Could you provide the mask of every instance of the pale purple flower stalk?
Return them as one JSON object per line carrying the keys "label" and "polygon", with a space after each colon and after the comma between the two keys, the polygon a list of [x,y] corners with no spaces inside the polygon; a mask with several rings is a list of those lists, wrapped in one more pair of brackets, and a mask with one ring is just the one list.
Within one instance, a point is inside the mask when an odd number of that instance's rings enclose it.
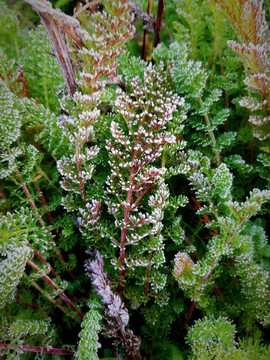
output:
{"label": "pale purple flower stalk", "polygon": [[85,265],[87,273],[93,281],[95,288],[103,303],[106,307],[105,312],[105,318],[107,322],[106,333],[110,336],[116,338],[115,345],[120,345],[126,349],[127,356],[130,360],[136,355],[138,355],[140,344],[140,337],[135,336],[131,330],[124,328],[128,325],[129,317],[128,312],[119,296],[114,294],[111,289],[108,274],[103,272],[104,264],[103,260],[98,250],[94,250],[92,253],[88,252],[95,257],[95,260],[88,259]]}

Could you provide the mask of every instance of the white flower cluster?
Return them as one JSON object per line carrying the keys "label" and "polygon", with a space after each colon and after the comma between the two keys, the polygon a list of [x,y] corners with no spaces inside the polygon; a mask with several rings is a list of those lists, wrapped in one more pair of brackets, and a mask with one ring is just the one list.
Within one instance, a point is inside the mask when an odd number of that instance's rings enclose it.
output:
{"label": "white flower cluster", "polygon": [[98,221],[100,216],[101,208],[101,201],[91,199],[91,204],[89,201],[85,206],[87,210],[80,208],[79,207],[79,211],[82,217],[80,220],[81,225],[86,226],[84,227],[88,228],[90,223],[93,228],[99,228]]}
{"label": "white flower cluster", "polygon": [[[77,106],[77,110],[73,108],[73,103],[70,107],[70,99],[64,98],[61,102],[61,106],[65,112],[73,115],[65,116],[61,116],[58,120],[58,124],[70,142],[70,149],[73,153],[69,158],[65,157],[57,163],[58,168],[61,174],[66,179],[60,183],[64,189],[75,194],[81,194],[85,203],[85,190],[86,182],[92,178],[92,174],[95,167],[87,162],[91,161],[98,153],[100,149],[96,146],[87,147],[85,143],[95,141],[94,124],[100,116],[100,110],[96,107],[101,103],[100,96],[105,87],[108,83],[121,81],[121,77],[118,77],[118,56],[124,52],[124,43],[133,36],[135,29],[131,24],[133,20],[133,15],[128,14],[133,6],[124,0],[115,4],[109,2],[106,6],[110,13],[109,15],[105,11],[93,13],[90,17],[89,26],[89,35],[84,37],[84,47],[78,50],[78,56],[82,65],[81,69],[76,80],[76,84],[80,87],[82,92],[78,91],[74,93],[73,100]],[[88,228],[87,219],[89,219],[89,224],[96,225],[97,219],[94,220],[89,214],[90,209],[84,209],[77,207],[83,217],[82,221],[84,226]],[[77,206],[71,203],[72,196],[68,195],[63,200],[63,204],[68,210]],[[114,155],[118,155],[116,149]],[[112,122],[112,133],[114,124]],[[119,135],[121,138],[121,131]]]}
{"label": "white flower cluster", "polygon": [[[140,269],[140,277],[145,279],[142,285],[147,283],[147,288],[156,294],[166,285],[166,277],[159,268],[165,263],[163,238],[160,233],[163,227],[162,222],[165,207],[169,204],[169,192],[163,178],[166,171],[164,167],[153,166],[152,164],[162,153],[164,144],[170,145],[176,143],[176,136],[166,130],[166,124],[173,119],[173,114],[184,104],[184,100],[166,89],[165,84],[167,80],[162,63],[157,68],[151,64],[145,68],[143,84],[137,75],[131,82],[132,90],[131,95],[121,90],[117,90],[117,98],[115,103],[118,113],[122,115],[127,125],[127,129],[114,120],[111,124],[111,131],[113,140],[107,141],[106,148],[109,152],[112,171],[106,182],[108,186],[107,193],[115,196],[106,202],[110,213],[115,216],[115,226],[122,231],[121,242],[116,243],[113,239],[113,246],[119,247],[121,254],[127,246],[122,264],[113,261],[113,265],[121,269],[127,266],[130,276],[137,278],[136,273],[138,268],[145,268],[145,273]],[[144,203],[146,199],[151,212]],[[153,194],[148,198],[146,194],[150,192]]]}

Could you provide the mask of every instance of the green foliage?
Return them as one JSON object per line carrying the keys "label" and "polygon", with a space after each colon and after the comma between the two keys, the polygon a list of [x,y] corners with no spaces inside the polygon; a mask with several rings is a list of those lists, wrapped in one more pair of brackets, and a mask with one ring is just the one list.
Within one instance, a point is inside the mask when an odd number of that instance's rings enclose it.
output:
{"label": "green foliage", "polygon": [[18,59],[20,53],[20,49],[26,45],[27,38],[25,29],[23,30],[24,34],[23,35],[19,25],[18,13],[9,9],[7,5],[3,2],[0,2],[0,48],[8,55],[9,59]]}
{"label": "green foliage", "polygon": [[188,332],[187,341],[192,347],[193,351],[195,350],[198,355],[202,352],[208,352],[212,354],[212,356],[219,353],[223,350],[228,350],[234,348],[235,344],[235,326],[233,325],[225,318],[219,317],[221,318],[216,319],[211,315],[205,317],[201,320],[196,321],[194,327],[193,325]]}
{"label": "green foliage", "polygon": [[[59,66],[56,59],[53,55],[53,49],[47,36],[43,26],[38,26],[36,29],[29,32],[29,37],[27,45],[22,51],[19,63],[23,66],[25,79],[28,85],[29,92],[28,96],[35,99],[46,107],[46,109],[56,112],[59,106],[59,104],[56,95],[58,88],[63,82]],[[38,82],[40,86],[34,86]]]}
{"label": "green foliage", "polygon": [[[91,4],[84,12],[77,6],[77,20],[51,8],[51,3],[28,0],[47,20],[27,33],[31,15],[21,2],[0,4],[0,264],[0,354],[9,359],[59,359],[68,354],[79,359],[169,360],[270,359],[270,348],[268,343],[270,318],[269,170],[269,40],[267,19],[260,0],[177,0],[166,3],[160,42],[151,55],[153,22],[157,15],[158,1],[153,2],[153,18],[141,13],[148,8],[148,1],[135,1],[143,10],[135,9],[127,0],[105,1],[99,6]],[[153,62],[141,61],[141,45],[148,30],[147,61],[153,56]],[[59,0],[50,2],[71,13],[71,0]],[[47,350],[49,354],[28,352],[30,346]],[[46,34],[48,25],[54,28],[58,37]],[[74,92],[67,79],[76,84]],[[59,62],[54,51],[60,51]],[[134,23],[134,15],[142,18]]]}
{"label": "green foliage", "polygon": [[97,351],[101,346],[98,340],[98,334],[101,329],[100,322],[102,318],[100,311],[101,307],[97,300],[93,300],[88,304],[90,311],[86,315],[82,324],[82,330],[79,335],[80,341],[78,345],[78,349],[75,355],[76,359],[85,360],[89,359],[94,360],[98,360]]}

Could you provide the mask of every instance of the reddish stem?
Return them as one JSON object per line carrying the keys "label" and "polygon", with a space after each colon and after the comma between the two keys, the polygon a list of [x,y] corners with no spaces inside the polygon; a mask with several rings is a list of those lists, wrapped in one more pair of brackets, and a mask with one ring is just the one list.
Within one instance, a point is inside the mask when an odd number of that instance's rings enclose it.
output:
{"label": "reddish stem", "polygon": [[[217,263],[220,256],[218,257],[216,257],[212,263],[209,272],[205,275],[198,291],[200,292],[205,284],[207,280],[210,276],[211,272]],[[194,309],[196,301],[194,299],[193,302],[188,314],[184,323],[178,335],[178,339],[179,338],[187,323]],[[226,242],[227,245],[229,243],[234,235],[232,233]],[[237,228],[243,223],[244,219],[243,219],[238,223]]]}
{"label": "reddish stem", "polygon": [[[48,208],[44,197],[39,187],[37,185],[37,190],[40,195],[40,198],[44,207],[46,207],[47,214],[50,221],[53,226],[54,226],[54,223],[50,212]],[[56,229],[54,229],[54,231],[58,239],[60,239],[60,236]]]}
{"label": "reddish stem", "polygon": [[42,348],[41,348],[37,346],[21,346],[17,347],[17,345],[13,344],[2,344],[4,343],[0,344],[0,349],[4,349],[17,348],[20,350],[33,352],[37,352],[48,353],[56,355],[64,355],[73,356],[75,353],[76,352],[72,350],[56,349],[58,348],[47,349],[46,347]]}
{"label": "reddish stem", "polygon": [[84,184],[82,180],[82,178],[79,174],[81,173],[81,167],[80,156],[81,150],[78,146],[76,149],[77,155],[77,169],[79,178],[81,193],[84,203],[85,201],[85,195]]}
{"label": "reddish stem", "polygon": [[[192,246],[188,239],[186,235],[184,233],[184,237],[189,247],[191,247]],[[196,252],[194,250],[193,253],[197,261],[199,261],[199,258]],[[179,224],[178,226],[180,227]]]}
{"label": "reddish stem", "polygon": [[[1,196],[6,203],[6,198],[2,188],[0,186],[0,190]],[[10,207],[9,205],[8,208],[8,209],[11,214],[12,211]]]}
{"label": "reddish stem", "polygon": [[[152,255],[152,250],[149,254],[149,256],[147,268],[146,281],[145,292],[145,296],[148,297],[149,285],[149,281],[151,265]],[[155,235],[151,235],[151,245],[154,237],[154,236]],[[146,307],[148,307],[148,302],[147,300]]]}
{"label": "reddish stem", "polygon": [[[54,270],[50,264],[46,261],[38,251],[34,250],[33,250],[35,255],[46,265],[50,265],[50,271],[55,278],[57,277],[57,276]],[[28,245],[31,245],[29,242]]]}
{"label": "reddish stem", "polygon": [[250,147],[251,145],[251,165],[253,165],[254,159],[254,143],[253,128],[253,123],[251,123],[251,131],[252,133]]}
{"label": "reddish stem", "polygon": [[214,49],[216,45],[216,43],[214,43],[213,48],[211,53],[206,67],[206,71],[210,70],[209,69],[210,63],[211,65],[212,58],[214,54]]}
{"label": "reddish stem", "polygon": [[95,234],[98,239],[98,241],[101,243],[99,244],[103,244],[103,242],[99,234],[96,229],[93,229],[94,234]]}
{"label": "reddish stem", "polygon": [[[221,299],[224,305],[225,305],[225,302],[218,288],[215,285],[215,289],[218,295]],[[184,237],[188,245],[189,246],[191,247],[192,246],[185,234],[184,233]],[[199,258],[195,251],[193,251],[193,253],[197,261],[199,261]]]}
{"label": "reddish stem", "polygon": [[[82,321],[83,319],[83,315],[79,312],[77,312],[77,310],[75,306],[73,304],[67,297],[64,293],[61,293],[60,296],[65,302],[77,315]],[[46,275],[43,275],[42,277],[54,290],[58,290],[58,288],[56,284]],[[36,271],[39,272],[40,270],[38,266],[31,261],[29,261],[26,263]]]}
{"label": "reddish stem", "polygon": [[[50,211],[49,211],[45,200],[41,191],[39,187],[37,185],[37,190],[40,195],[41,200],[44,207],[46,207],[47,211],[47,214],[52,225],[54,226],[54,224]],[[67,269],[67,270],[70,275],[73,279],[74,280],[76,280],[76,278],[70,270],[68,266]],[[56,229],[54,229],[54,231],[58,239],[60,239],[60,236]],[[61,261],[63,262],[61,263],[65,263],[65,262],[61,254],[59,253]]]}
{"label": "reddish stem", "polygon": [[222,295],[217,287],[215,285],[215,289],[218,295],[221,299],[225,307],[226,304],[224,300]]}
{"label": "reddish stem", "polygon": [[[48,263],[37,250],[33,250],[34,254],[46,265],[48,265]],[[53,268],[51,266],[51,270],[50,270],[53,276],[56,278],[57,276]],[[0,189],[2,198],[5,200],[5,195],[1,188]],[[28,247],[29,246],[32,244],[28,243]],[[11,208],[10,207],[10,212],[12,212]]]}
{"label": "reddish stem", "polygon": [[79,312],[77,310],[73,303],[72,303],[64,293],[61,293],[60,296],[71,309],[75,312],[76,312],[77,316],[83,321],[83,319],[84,319],[82,314]]}
{"label": "reddish stem", "polygon": [[[125,206],[125,210],[124,221],[126,225],[123,228],[121,236],[121,245],[120,266],[120,291],[121,297],[123,297],[123,293],[124,273],[124,267],[123,269],[125,254],[125,244],[127,233],[127,225],[129,218],[130,211],[130,207],[132,199],[134,180],[136,172],[135,166],[133,166],[131,171],[130,186],[127,196],[127,205]],[[137,155],[137,151],[139,150],[135,150],[133,154],[132,164],[136,163]],[[140,135],[138,135],[136,139],[136,142],[134,147],[137,149],[140,139]]]}
{"label": "reddish stem", "polygon": [[196,302],[197,301],[193,300],[192,304],[187,316],[183,325],[178,335],[178,339],[180,338],[181,334],[185,328],[193,311],[195,307],[196,303]]}
{"label": "reddish stem", "polygon": [[24,302],[22,302],[18,299],[15,299],[15,301],[19,304],[24,304],[26,306],[35,310],[43,312],[43,311],[50,314],[51,315],[59,317],[59,315],[46,309],[44,309],[40,307],[37,305]]}
{"label": "reddish stem", "polygon": [[270,218],[270,214],[269,212],[266,223],[265,227],[264,231],[265,229],[265,235],[267,232],[268,225]]}
{"label": "reddish stem", "polygon": [[[45,228],[46,226],[40,214],[39,213],[35,204],[31,197],[30,193],[25,183],[24,184],[22,178],[18,169],[16,169],[17,176],[18,176],[22,184],[22,186],[27,197],[32,207],[35,211],[38,217],[38,219],[42,227]],[[54,248],[59,258],[64,265],[66,263],[63,257],[59,251],[58,250],[56,245],[54,244],[53,243],[53,248]],[[73,279],[73,280],[77,279],[75,277],[67,267],[67,270]],[[49,238],[50,242],[54,243],[53,239],[51,238]]]}

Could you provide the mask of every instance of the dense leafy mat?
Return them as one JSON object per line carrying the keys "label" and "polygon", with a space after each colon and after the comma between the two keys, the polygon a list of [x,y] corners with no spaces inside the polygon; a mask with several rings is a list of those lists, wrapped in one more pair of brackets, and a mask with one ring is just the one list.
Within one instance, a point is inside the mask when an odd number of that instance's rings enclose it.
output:
{"label": "dense leafy mat", "polygon": [[0,4],[0,159],[1,224],[0,261],[0,351],[4,359],[108,359],[180,359],[269,359],[270,287],[269,205],[270,157],[270,57],[269,4],[259,0],[198,0],[152,1],[105,0],[74,4],[70,0],[57,1],[27,0]]}

